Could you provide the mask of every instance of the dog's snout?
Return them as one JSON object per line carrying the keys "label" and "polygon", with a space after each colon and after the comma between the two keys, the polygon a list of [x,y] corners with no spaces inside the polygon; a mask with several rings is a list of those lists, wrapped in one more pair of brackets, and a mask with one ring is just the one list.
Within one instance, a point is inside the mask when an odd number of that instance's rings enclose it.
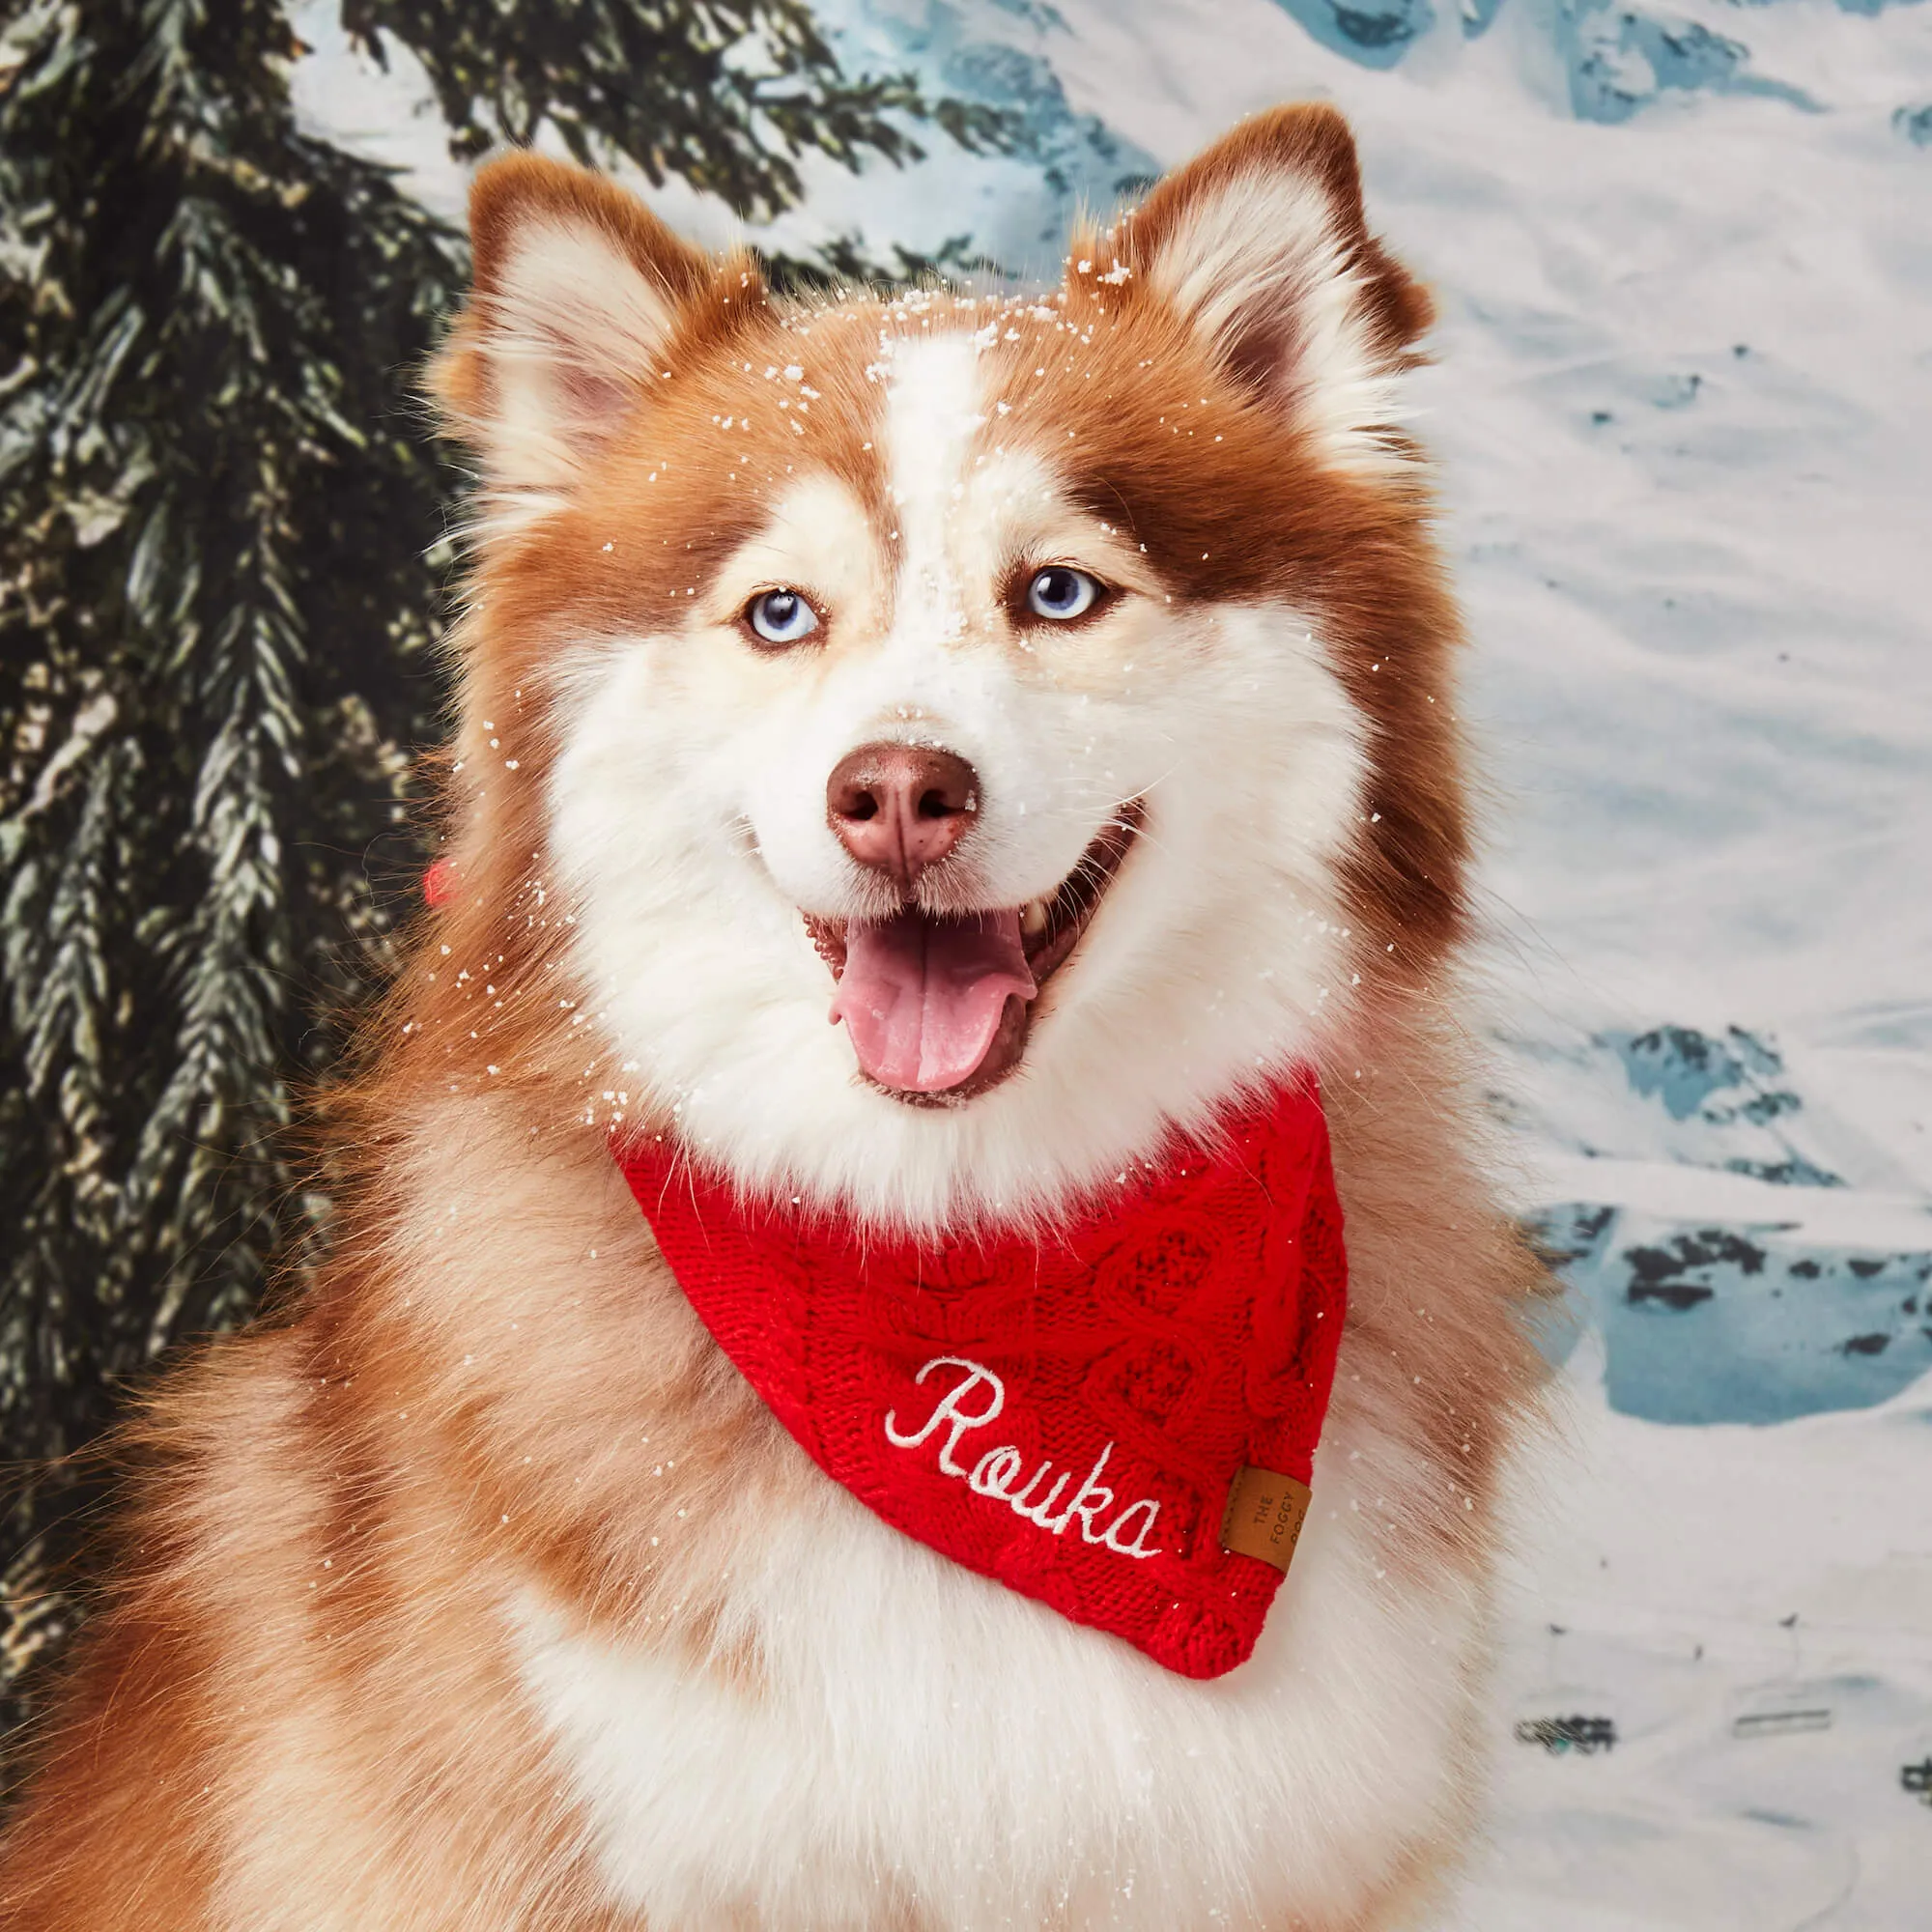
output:
{"label": "dog's snout", "polygon": [[944,749],[880,742],[860,747],[841,759],[827,781],[827,809],[830,827],[855,860],[893,878],[902,891],[910,892],[922,872],[944,859],[959,842],[979,807],[978,776],[968,761]]}

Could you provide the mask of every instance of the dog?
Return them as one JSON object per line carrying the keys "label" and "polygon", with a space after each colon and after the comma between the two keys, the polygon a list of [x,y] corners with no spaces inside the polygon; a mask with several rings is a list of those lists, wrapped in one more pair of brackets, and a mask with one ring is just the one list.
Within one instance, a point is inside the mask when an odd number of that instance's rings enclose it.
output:
{"label": "dog", "polygon": [[[1492,1194],[1460,984],[1471,831],[1455,692],[1461,634],[1402,397],[1432,303],[1367,228],[1351,134],[1326,105],[1256,117],[1072,246],[1051,295],[770,291],[753,257],[705,258],[610,180],[524,152],[496,158],[473,183],[474,289],[432,377],[447,427],[473,452],[478,483],[432,904],[327,1127],[338,1221],[317,1283],[278,1315],[204,1350],[129,1424],[129,1546],[60,1695],[0,1856],[0,1918],[16,1932],[807,1928],[1244,1927],[1376,1932],[1429,1911],[1479,1821],[1500,1476],[1539,1402],[1522,1313],[1542,1275]],[[1292,1492],[1307,1522],[1287,1573],[1212,1536],[1219,1501],[1127,1475],[1126,1420],[1092,1455],[1023,1435],[1019,1373],[958,1338],[945,1261],[1003,1240],[1082,1293],[1110,1191],[1228,1184],[1274,1094],[1302,1187],[1339,1199],[1348,1303],[1297,1374],[1321,1445]],[[810,1435],[813,1289],[754,1270],[810,1241],[876,1301],[867,1257],[940,1257],[890,1410]],[[1248,1621],[1175,1624],[1154,1560],[1183,1550]]]}

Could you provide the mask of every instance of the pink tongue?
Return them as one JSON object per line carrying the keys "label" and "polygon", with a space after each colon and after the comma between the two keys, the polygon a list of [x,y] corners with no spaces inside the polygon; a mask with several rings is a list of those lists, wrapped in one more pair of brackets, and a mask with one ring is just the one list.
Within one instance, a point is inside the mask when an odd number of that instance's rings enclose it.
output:
{"label": "pink tongue", "polygon": [[862,1068],[879,1085],[903,1091],[939,1092],[959,1085],[973,1074],[987,1055],[1009,996],[1031,999],[1037,990],[1025,959],[1016,909],[944,922],[910,909],[882,923],[852,923],[848,928],[846,962],[832,1004],[831,1018],[845,1020]]}

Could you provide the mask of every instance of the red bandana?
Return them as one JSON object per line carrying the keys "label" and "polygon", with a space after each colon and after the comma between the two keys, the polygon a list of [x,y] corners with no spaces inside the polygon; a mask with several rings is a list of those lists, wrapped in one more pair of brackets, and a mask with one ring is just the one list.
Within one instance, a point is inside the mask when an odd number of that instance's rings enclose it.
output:
{"label": "red bandana", "polygon": [[727,1355],[818,1465],[898,1530],[1076,1621],[1119,1634],[1175,1672],[1216,1677],[1250,1655],[1292,1551],[1331,1386],[1345,1306],[1346,1262],[1324,1120],[1311,1075],[1282,1089],[1208,1148],[1188,1144],[1122,1177],[1114,1198],[1055,1236],[1006,1236],[942,1246],[859,1240],[822,1216],[782,1201],[747,1206],[729,1180],[696,1167],[665,1136],[622,1151],[622,1168],[686,1295]]}

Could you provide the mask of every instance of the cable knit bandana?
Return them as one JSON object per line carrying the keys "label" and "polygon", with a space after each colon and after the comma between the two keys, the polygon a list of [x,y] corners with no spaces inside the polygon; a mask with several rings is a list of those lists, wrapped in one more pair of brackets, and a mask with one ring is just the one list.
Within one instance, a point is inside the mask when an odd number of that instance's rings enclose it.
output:
{"label": "cable knit bandana", "polygon": [[1329,1397],[1345,1307],[1346,1261],[1324,1121],[1312,1076],[1283,1087],[1209,1144],[1184,1144],[1120,1176],[1106,1200],[1052,1236],[1005,1236],[930,1244],[867,1241],[790,1202],[747,1204],[730,1181],[691,1161],[670,1136],[621,1149],[623,1170],[684,1293],[727,1355],[817,1464],[888,1522],[962,1565],[1086,1624],[1120,1635],[1173,1671],[1208,1679],[1251,1654],[1306,1511],[1312,1460]]}

